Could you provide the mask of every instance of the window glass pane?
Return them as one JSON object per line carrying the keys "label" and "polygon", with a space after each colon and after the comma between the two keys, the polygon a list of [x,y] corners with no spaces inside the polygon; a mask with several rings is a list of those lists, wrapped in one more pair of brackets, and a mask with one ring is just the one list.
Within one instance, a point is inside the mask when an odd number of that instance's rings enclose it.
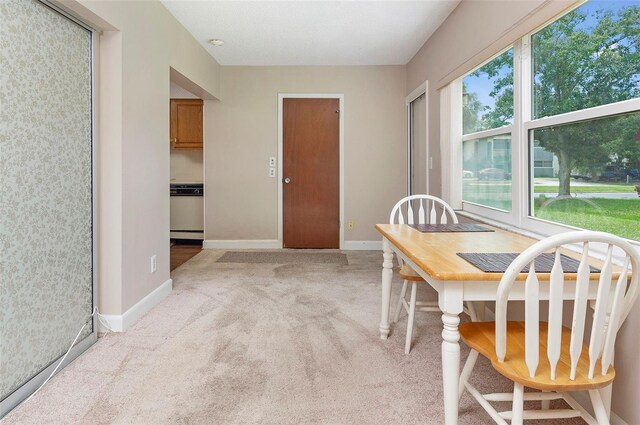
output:
{"label": "window glass pane", "polygon": [[535,119],[640,97],[640,0],[623,0],[619,1],[593,1],[587,3],[551,24],[532,36],[533,56],[533,114]]}
{"label": "window glass pane", "polygon": [[560,126],[538,129],[530,131],[533,184],[533,201],[530,207],[531,215],[537,217],[586,229],[606,231],[629,239],[640,240],[640,196],[640,111],[627,114]]}
{"label": "window glass pane", "polygon": [[502,127],[513,123],[513,49],[510,49],[467,76],[463,80],[463,135],[489,129]]}
{"label": "window glass pane", "polygon": [[508,211],[511,211],[511,134],[505,134],[492,137],[473,140],[463,142],[463,200]]}

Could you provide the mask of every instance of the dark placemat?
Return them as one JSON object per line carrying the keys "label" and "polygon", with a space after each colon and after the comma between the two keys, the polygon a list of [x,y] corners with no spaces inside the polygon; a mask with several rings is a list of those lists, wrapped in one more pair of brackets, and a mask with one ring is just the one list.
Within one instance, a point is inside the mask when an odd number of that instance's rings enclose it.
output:
{"label": "dark placemat", "polygon": [[[517,253],[458,253],[456,254],[484,272],[495,273],[500,273],[505,272],[508,267],[519,254]],[[555,257],[555,253],[544,253],[535,258],[535,266],[536,272],[543,273],[550,273],[553,266]],[[580,264],[578,260],[574,259],[561,253],[561,262],[564,273],[576,273]],[[590,266],[590,271],[596,273],[601,271],[594,267]],[[530,267],[526,266],[521,272],[528,272]]]}
{"label": "dark placemat", "polygon": [[448,232],[494,232],[494,230],[489,228],[474,224],[466,223],[461,223],[459,224],[410,224],[409,226],[421,232],[425,233]]}

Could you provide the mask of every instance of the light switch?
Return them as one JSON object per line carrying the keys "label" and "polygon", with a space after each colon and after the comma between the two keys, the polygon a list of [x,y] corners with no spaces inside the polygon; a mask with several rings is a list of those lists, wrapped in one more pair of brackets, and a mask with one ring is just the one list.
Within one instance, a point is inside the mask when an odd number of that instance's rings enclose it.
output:
{"label": "light switch", "polygon": [[269,160],[269,166],[271,167],[275,167],[276,165],[276,157],[270,157]]}
{"label": "light switch", "polygon": [[276,169],[274,167],[270,167],[272,168],[269,168],[269,177],[273,177],[272,178],[276,176]]}

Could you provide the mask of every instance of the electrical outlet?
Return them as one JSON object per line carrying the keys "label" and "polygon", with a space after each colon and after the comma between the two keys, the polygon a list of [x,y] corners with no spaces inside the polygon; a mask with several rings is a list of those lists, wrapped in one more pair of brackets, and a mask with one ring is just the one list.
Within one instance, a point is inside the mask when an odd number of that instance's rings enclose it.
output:
{"label": "electrical outlet", "polygon": [[347,229],[349,230],[353,230],[355,225],[354,221],[353,220],[349,220],[347,223]]}
{"label": "electrical outlet", "polygon": [[276,157],[270,157],[269,160],[269,166],[271,167],[275,167],[276,165]]}
{"label": "electrical outlet", "polygon": [[269,169],[269,177],[276,177],[276,169],[272,167],[270,168]]}
{"label": "electrical outlet", "polygon": [[152,273],[156,272],[157,268],[157,254],[156,256],[155,254],[150,257],[150,269],[151,273]]}

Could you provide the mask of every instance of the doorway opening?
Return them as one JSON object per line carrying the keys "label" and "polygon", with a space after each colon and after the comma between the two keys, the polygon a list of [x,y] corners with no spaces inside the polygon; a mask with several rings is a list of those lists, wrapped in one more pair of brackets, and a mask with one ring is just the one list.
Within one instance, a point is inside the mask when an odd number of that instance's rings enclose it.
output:
{"label": "doorway opening", "polygon": [[205,216],[204,212],[205,198],[204,171],[204,97],[201,88],[171,68],[170,77],[169,122],[170,136],[168,143],[170,163],[169,199],[170,211],[170,272],[201,251],[204,237]]}
{"label": "doorway opening", "polygon": [[407,167],[408,171],[407,178],[407,191],[408,195],[421,194],[429,194],[429,189],[428,174],[430,167],[430,161],[428,148],[427,119],[428,110],[427,97],[427,83],[425,82],[408,96],[406,100],[407,110]]}

